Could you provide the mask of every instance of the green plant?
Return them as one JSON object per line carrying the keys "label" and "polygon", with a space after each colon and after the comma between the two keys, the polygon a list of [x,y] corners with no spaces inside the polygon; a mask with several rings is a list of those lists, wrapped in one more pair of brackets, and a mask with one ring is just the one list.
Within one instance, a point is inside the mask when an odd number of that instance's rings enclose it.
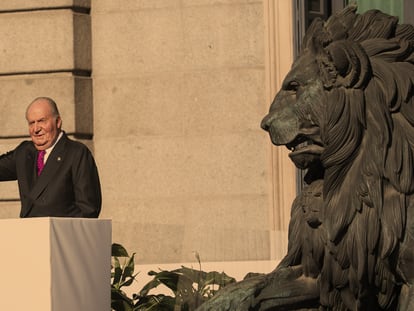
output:
{"label": "green plant", "polygon": [[[198,253],[196,256],[199,266],[198,270],[182,266],[181,268],[170,271],[160,270],[159,272],[151,271],[148,274],[154,278],[149,282],[136,294],[130,298],[122,291],[122,287],[131,285],[134,281],[137,274],[134,274],[134,254],[129,257],[127,251],[120,244],[114,244],[112,248],[113,263],[112,270],[112,309],[116,311],[191,311],[196,309],[200,305],[212,297],[220,289],[229,284],[237,281],[223,272],[205,272],[201,270],[201,261]],[[159,287],[161,284],[172,293],[172,295],[160,294],[151,294],[152,290]],[[124,263],[121,263],[118,257],[124,257]]]}
{"label": "green plant", "polygon": [[135,265],[134,260],[135,253],[130,256],[127,251],[122,245],[114,243],[112,245],[111,256],[112,254],[111,271],[111,308],[116,311],[134,311],[134,303],[133,299],[128,297],[126,293],[122,289],[122,287],[126,287],[131,285],[135,279],[137,274],[134,274],[134,269]]}

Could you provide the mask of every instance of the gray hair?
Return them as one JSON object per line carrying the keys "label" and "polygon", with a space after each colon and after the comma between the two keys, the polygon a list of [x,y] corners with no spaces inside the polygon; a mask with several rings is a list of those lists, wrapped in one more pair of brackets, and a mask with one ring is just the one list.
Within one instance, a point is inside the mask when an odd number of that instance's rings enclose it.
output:
{"label": "gray hair", "polygon": [[51,109],[52,115],[55,117],[59,117],[60,115],[56,102],[52,99],[48,97],[37,97],[29,104],[26,110],[26,119],[27,117],[27,113],[32,104],[40,100],[42,100],[46,101]]}

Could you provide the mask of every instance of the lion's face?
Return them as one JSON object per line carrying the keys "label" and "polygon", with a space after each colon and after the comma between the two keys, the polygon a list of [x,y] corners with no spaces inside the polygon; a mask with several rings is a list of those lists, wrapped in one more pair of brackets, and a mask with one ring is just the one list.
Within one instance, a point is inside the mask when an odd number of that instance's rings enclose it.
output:
{"label": "lion's face", "polygon": [[292,151],[289,155],[296,166],[302,169],[306,169],[314,163],[319,160],[320,156],[324,149],[324,146],[320,136],[320,128],[324,112],[324,107],[327,100],[319,67],[314,54],[308,50],[296,61],[284,81],[281,89],[276,96],[271,106],[268,114],[263,120],[261,125],[264,130],[268,131],[273,144],[278,145],[284,145]]}

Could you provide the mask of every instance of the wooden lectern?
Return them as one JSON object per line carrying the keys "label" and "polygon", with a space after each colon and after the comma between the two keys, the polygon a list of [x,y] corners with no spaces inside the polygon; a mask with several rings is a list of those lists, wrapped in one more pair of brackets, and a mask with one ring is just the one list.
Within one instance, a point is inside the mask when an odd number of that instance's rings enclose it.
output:
{"label": "wooden lectern", "polygon": [[0,232],[1,246],[0,265],[2,273],[0,284],[0,310],[16,311],[25,310],[48,311],[110,311],[111,221],[98,219],[68,218],[27,218],[23,219],[6,219],[0,220]]}

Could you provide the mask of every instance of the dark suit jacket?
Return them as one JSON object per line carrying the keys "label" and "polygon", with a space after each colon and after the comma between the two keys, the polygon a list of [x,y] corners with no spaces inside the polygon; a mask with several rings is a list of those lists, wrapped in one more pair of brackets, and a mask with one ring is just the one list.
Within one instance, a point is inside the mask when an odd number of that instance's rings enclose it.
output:
{"label": "dark suit jacket", "polygon": [[53,149],[40,176],[36,175],[36,167],[37,151],[31,141],[24,141],[14,150],[0,156],[0,181],[18,180],[21,203],[21,210],[20,217],[98,217],[101,207],[101,188],[97,168],[92,155],[88,148],[81,143],[70,139],[64,134]]}

